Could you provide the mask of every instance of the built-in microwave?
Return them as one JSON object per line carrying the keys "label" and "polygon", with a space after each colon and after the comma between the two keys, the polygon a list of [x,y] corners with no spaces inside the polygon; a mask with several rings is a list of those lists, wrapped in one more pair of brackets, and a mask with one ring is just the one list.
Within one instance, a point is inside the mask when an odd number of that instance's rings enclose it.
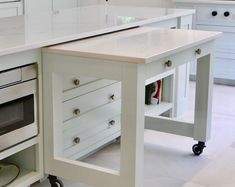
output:
{"label": "built-in microwave", "polygon": [[37,64],[32,64],[30,65],[24,66],[0,72],[0,152],[22,142],[38,135],[37,102]]}

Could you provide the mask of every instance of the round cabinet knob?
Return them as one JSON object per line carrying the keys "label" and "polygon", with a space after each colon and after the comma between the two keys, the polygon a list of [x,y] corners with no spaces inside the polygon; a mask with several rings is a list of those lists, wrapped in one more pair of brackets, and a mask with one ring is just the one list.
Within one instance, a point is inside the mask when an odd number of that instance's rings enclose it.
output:
{"label": "round cabinet knob", "polygon": [[169,61],[165,62],[165,67],[171,67],[172,65],[172,61],[171,60],[167,60]]}
{"label": "round cabinet knob", "polygon": [[79,86],[80,84],[80,80],[78,79],[76,79],[73,81],[75,86]]}
{"label": "round cabinet knob", "polygon": [[81,138],[78,137],[74,138],[73,142],[76,144],[79,144],[81,140],[79,139]]}
{"label": "round cabinet knob", "polygon": [[111,120],[109,123],[109,127],[114,126],[116,122],[114,121],[116,120]]}
{"label": "round cabinet knob", "polygon": [[199,55],[203,52],[202,51],[200,48],[196,50],[195,53]]}
{"label": "round cabinet knob", "polygon": [[226,17],[230,16],[230,12],[226,11],[225,13],[224,11],[224,16]]}
{"label": "round cabinet knob", "polygon": [[217,16],[218,14],[218,12],[216,11],[212,11],[211,15],[212,13],[212,16]]}
{"label": "round cabinet knob", "polygon": [[114,99],[116,98],[114,94],[110,96],[111,101],[112,100],[116,100]]}
{"label": "round cabinet knob", "polygon": [[80,108],[79,110],[78,108],[74,110],[73,113],[78,116],[79,114],[80,116],[80,111],[81,113]]}

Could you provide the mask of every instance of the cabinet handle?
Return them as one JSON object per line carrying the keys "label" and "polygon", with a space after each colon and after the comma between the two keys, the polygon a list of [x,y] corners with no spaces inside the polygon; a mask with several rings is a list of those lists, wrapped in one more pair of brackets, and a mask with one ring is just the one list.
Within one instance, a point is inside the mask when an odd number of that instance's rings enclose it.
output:
{"label": "cabinet handle", "polygon": [[116,120],[111,120],[109,123],[109,127],[110,127],[114,126],[116,122],[114,121]]}
{"label": "cabinet handle", "polygon": [[76,144],[79,144],[81,140],[79,139],[81,138],[78,137],[74,138],[73,142]]}
{"label": "cabinet handle", "polygon": [[218,12],[217,11],[213,11],[211,14],[213,15],[211,16],[217,16],[218,14]]}
{"label": "cabinet handle", "polygon": [[226,17],[230,16],[230,12],[229,11],[225,11],[227,12],[224,12],[224,16]]}
{"label": "cabinet handle", "polygon": [[81,112],[79,108],[78,108],[74,110],[73,113],[78,116],[79,114],[80,116],[80,112]]}
{"label": "cabinet handle", "polygon": [[114,94],[110,96],[111,101],[112,100],[116,100],[114,99],[116,98]]}
{"label": "cabinet handle", "polygon": [[171,67],[172,65],[172,61],[171,60],[167,60],[169,61],[165,62],[165,67]]}
{"label": "cabinet handle", "polygon": [[202,51],[200,48],[196,50],[195,49],[195,53],[199,55],[203,52]]}
{"label": "cabinet handle", "polygon": [[78,79],[76,79],[73,81],[75,86],[79,86],[80,84],[80,80]]}

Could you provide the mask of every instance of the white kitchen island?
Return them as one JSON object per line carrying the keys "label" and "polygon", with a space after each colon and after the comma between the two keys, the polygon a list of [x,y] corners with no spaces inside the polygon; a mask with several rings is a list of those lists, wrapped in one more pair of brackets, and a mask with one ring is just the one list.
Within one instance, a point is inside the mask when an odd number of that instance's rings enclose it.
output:
{"label": "white kitchen island", "polygon": [[11,69],[36,62],[38,65],[38,96],[39,104],[38,108],[39,128],[40,134],[36,137],[10,148],[0,152],[0,160],[7,160],[19,164],[22,169],[21,176],[9,186],[27,186],[42,178],[44,171],[44,157],[48,157],[44,154],[43,143],[43,115],[42,103],[43,99],[42,90],[42,69],[41,48],[43,47],[81,39],[98,35],[145,25],[173,28],[190,28],[193,11],[189,10],[164,9],[152,8],[118,7],[112,6],[108,7],[104,6],[91,6],[81,8],[56,12],[44,12],[39,15],[31,15],[6,18],[0,19],[0,71]]}

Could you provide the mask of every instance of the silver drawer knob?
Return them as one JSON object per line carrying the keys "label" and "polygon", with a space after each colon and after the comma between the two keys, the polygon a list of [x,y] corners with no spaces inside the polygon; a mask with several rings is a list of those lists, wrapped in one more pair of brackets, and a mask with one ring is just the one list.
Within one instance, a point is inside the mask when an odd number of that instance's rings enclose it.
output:
{"label": "silver drawer knob", "polygon": [[75,79],[73,82],[75,86],[79,86],[80,84],[80,80],[79,79]]}
{"label": "silver drawer knob", "polygon": [[114,99],[116,98],[114,94],[110,96],[111,101],[112,100],[116,100]]}
{"label": "silver drawer knob", "polygon": [[172,65],[172,61],[171,60],[167,60],[169,61],[165,62],[165,67],[171,67]]}
{"label": "silver drawer knob", "polygon": [[79,108],[78,108],[74,110],[73,113],[78,116],[78,114],[79,116],[81,112]]}
{"label": "silver drawer knob", "polygon": [[114,121],[116,120],[111,120],[109,123],[109,127],[110,127],[114,126],[116,122]]}
{"label": "silver drawer knob", "polygon": [[73,142],[76,144],[79,144],[81,140],[79,139],[81,138],[78,137],[74,138]]}
{"label": "silver drawer knob", "polygon": [[199,55],[203,52],[202,51],[199,47],[196,51],[195,49],[195,53]]}

